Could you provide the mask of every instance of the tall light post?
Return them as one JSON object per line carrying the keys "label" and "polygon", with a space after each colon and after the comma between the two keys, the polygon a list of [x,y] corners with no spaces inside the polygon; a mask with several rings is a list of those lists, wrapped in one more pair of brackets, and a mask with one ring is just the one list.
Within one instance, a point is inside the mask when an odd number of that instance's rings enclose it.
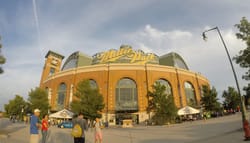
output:
{"label": "tall light post", "polygon": [[246,118],[246,112],[245,108],[244,101],[242,98],[239,85],[235,70],[229,53],[226,45],[222,36],[218,27],[214,27],[214,28],[209,29],[203,32],[202,35],[204,40],[206,40],[207,39],[206,34],[206,32],[213,31],[211,30],[215,30],[217,31],[222,42],[225,49],[231,66],[233,73],[237,88],[239,96],[240,96],[241,106],[242,116],[242,120],[243,126],[245,133],[245,140],[250,140],[250,131],[249,124]]}

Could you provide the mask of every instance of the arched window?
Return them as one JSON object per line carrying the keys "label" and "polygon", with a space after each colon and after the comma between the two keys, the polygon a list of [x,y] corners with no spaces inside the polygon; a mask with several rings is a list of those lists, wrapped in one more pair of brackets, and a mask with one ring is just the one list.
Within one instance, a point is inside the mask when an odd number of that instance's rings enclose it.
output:
{"label": "arched window", "polygon": [[155,82],[157,82],[161,83],[160,84],[165,86],[166,88],[165,93],[168,97],[168,95],[172,95],[172,88],[168,81],[164,79],[160,79]]}
{"label": "arched window", "polygon": [[187,102],[187,105],[193,106],[197,105],[197,103],[195,95],[195,91],[193,85],[189,82],[185,82],[184,85],[185,89],[185,93]]}
{"label": "arched window", "polygon": [[90,78],[89,83],[92,89],[98,89],[98,86],[95,80],[91,79]]}
{"label": "arched window", "polygon": [[138,109],[138,101],[137,88],[136,83],[132,80],[128,78],[124,78],[120,80],[119,80],[116,86],[116,111],[137,111]]}
{"label": "arched window", "polygon": [[46,86],[45,90],[47,94],[49,101],[51,97],[49,88],[47,87]]}
{"label": "arched window", "polygon": [[61,83],[59,86],[58,90],[57,94],[58,92],[57,103],[58,110],[60,110],[64,108],[65,99],[66,95],[67,88],[65,83]]}

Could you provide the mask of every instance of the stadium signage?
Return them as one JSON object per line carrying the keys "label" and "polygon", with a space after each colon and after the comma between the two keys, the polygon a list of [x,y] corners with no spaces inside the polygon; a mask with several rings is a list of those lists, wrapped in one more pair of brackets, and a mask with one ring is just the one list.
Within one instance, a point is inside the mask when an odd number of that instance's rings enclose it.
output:
{"label": "stadium signage", "polygon": [[95,64],[110,63],[131,63],[144,64],[150,61],[153,62],[158,61],[158,56],[152,53],[145,53],[141,50],[136,51],[131,48],[133,47],[125,45],[127,46],[121,46],[119,50],[116,50],[112,49],[108,51],[100,53],[98,53],[94,56],[93,57],[95,62],[94,62]]}

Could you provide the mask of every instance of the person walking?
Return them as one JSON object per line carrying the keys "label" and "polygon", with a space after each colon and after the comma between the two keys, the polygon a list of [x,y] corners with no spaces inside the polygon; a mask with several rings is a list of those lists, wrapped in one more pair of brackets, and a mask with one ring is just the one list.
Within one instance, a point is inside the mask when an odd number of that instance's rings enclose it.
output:
{"label": "person walking", "polygon": [[39,121],[40,111],[39,109],[35,109],[34,111],[34,115],[31,116],[30,123],[30,143],[39,143],[39,133],[38,131],[40,127],[41,129],[41,125]]}
{"label": "person walking", "polygon": [[48,130],[49,126],[48,121],[48,115],[44,115],[42,121],[42,130],[41,128],[42,134],[42,143],[46,143],[47,138],[48,134]]}
{"label": "person walking", "polygon": [[94,129],[95,143],[102,143],[102,130],[101,132],[102,125],[99,118],[96,118],[96,121],[94,125]]}
{"label": "person walking", "polygon": [[80,126],[82,133],[83,134],[79,137],[74,137],[74,143],[85,143],[85,131],[89,130],[88,129],[88,125],[87,122],[84,118],[83,114],[81,113],[79,113],[78,117],[74,119],[73,119],[72,123],[73,121],[73,128],[78,125]]}

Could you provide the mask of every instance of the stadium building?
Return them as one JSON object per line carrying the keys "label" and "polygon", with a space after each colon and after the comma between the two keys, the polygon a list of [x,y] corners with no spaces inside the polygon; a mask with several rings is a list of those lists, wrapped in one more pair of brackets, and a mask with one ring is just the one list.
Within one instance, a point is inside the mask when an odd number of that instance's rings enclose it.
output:
{"label": "stadium building", "polygon": [[152,90],[152,86],[156,81],[166,86],[166,94],[174,96],[174,101],[177,107],[180,108],[187,105],[194,105],[199,106],[202,93],[202,88],[205,86],[209,86],[209,82],[205,77],[198,73],[189,70],[187,65],[181,56],[174,52],[159,56],[153,53],[145,53],[141,50],[133,50],[131,46],[123,45],[118,49],[112,49],[95,54],[91,57],[80,52],[76,52],[70,55],[62,65],[64,56],[50,50],[45,57],[45,63],[41,77],[40,87],[47,90],[51,110],[56,111],[63,109],[63,108],[70,109],[70,103],[77,98],[73,96],[78,82],[84,79],[89,79],[91,86],[98,88],[104,99],[105,107],[103,111],[103,120],[108,121],[110,125],[118,124],[119,120],[125,119],[129,118],[138,123],[142,122],[149,118],[146,110],[148,105],[148,99],[147,92]]}

